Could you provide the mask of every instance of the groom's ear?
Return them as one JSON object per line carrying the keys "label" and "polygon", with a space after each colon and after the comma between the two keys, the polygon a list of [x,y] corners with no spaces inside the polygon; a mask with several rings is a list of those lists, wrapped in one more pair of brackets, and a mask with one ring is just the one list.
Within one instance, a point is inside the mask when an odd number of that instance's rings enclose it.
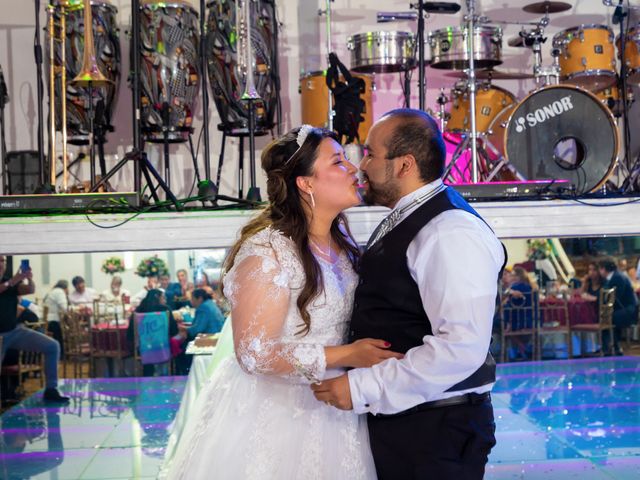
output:
{"label": "groom's ear", "polygon": [[415,171],[417,167],[417,163],[415,158],[413,154],[406,154],[399,158],[400,169],[398,173],[398,177],[401,178],[405,177],[411,173],[411,172]]}

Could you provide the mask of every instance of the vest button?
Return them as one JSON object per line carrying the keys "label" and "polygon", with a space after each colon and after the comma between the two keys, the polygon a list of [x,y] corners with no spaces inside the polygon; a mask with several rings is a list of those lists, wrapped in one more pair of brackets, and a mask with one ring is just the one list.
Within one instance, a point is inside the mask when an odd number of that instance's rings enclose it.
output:
{"label": "vest button", "polygon": [[354,336],[355,335],[355,331],[353,330],[354,329],[350,330],[350,336]]}
{"label": "vest button", "polygon": [[364,282],[364,281],[361,277],[358,282],[358,285],[362,285]]}

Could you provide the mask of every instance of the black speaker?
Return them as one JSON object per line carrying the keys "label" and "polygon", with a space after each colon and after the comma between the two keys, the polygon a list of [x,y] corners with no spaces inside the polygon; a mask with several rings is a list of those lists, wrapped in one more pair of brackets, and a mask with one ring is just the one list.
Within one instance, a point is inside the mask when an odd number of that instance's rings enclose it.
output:
{"label": "black speaker", "polygon": [[24,151],[13,151],[7,153],[6,161],[6,165],[8,176],[8,194],[33,194],[39,184],[39,155],[37,151],[32,151],[26,150]]}

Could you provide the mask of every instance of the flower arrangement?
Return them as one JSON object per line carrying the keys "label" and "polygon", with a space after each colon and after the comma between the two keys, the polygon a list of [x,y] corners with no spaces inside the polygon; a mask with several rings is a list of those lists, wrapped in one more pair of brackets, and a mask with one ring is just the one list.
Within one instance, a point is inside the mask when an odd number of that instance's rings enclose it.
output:
{"label": "flower arrangement", "polygon": [[125,271],[124,264],[120,258],[116,257],[112,257],[105,259],[100,269],[105,273],[111,275]]}
{"label": "flower arrangement", "polygon": [[551,246],[548,240],[544,239],[536,239],[534,240],[528,240],[528,256],[530,261],[541,260],[547,258],[551,255],[552,251]]}
{"label": "flower arrangement", "polygon": [[169,273],[168,268],[164,260],[160,259],[157,255],[142,260],[139,264],[137,268],[135,273],[139,276],[143,277],[156,276],[164,275]]}

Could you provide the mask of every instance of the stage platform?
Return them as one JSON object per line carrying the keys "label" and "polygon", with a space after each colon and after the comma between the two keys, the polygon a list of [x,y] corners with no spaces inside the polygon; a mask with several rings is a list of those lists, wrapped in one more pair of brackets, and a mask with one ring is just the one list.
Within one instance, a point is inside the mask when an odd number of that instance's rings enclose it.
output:
{"label": "stage platform", "polygon": [[[0,216],[0,252],[13,255],[148,250],[223,248],[233,244],[242,226],[253,216],[257,214],[256,210],[234,209],[144,213],[139,215],[124,213],[92,214],[89,219],[104,228],[95,227],[84,214],[20,215]],[[599,199],[518,201],[472,202],[473,206],[502,239],[640,235],[640,197]],[[351,229],[359,243],[365,244],[371,233],[390,210],[382,207],[355,207],[347,211]]]}
{"label": "stage platform", "polygon": [[[522,479],[529,480],[561,480],[640,479],[640,357],[615,357],[611,358],[502,364],[498,366],[499,379],[493,393],[498,443],[491,455],[485,479],[490,480]],[[65,381],[61,389],[73,398],[72,404],[64,407],[45,407],[38,393],[0,416],[0,479],[136,479],[155,478],[161,462],[168,435],[166,430],[176,414],[186,379],[182,377],[103,379]],[[223,473],[225,466],[211,466],[217,471]]]}

